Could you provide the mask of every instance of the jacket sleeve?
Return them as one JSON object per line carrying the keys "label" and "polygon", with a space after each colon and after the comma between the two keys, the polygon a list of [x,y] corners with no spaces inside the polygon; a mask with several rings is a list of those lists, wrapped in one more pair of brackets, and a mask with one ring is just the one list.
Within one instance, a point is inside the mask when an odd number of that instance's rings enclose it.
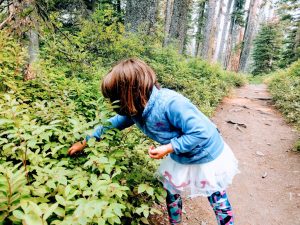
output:
{"label": "jacket sleeve", "polygon": [[209,137],[208,127],[205,126],[211,123],[209,119],[202,113],[198,110],[196,106],[192,104],[189,100],[182,96],[171,99],[166,107],[166,115],[169,121],[173,126],[181,131],[181,136],[173,138],[170,142],[173,148],[175,154],[185,153],[190,151],[194,149],[198,145],[207,140]]}
{"label": "jacket sleeve", "polygon": [[125,116],[122,116],[118,114],[108,119],[108,122],[111,124],[107,126],[102,126],[102,125],[95,127],[94,131],[90,137],[89,134],[86,138],[87,142],[92,137],[96,138],[97,141],[99,141],[101,136],[106,132],[104,131],[114,128],[118,128],[116,129],[122,130],[133,125],[134,124],[133,120],[129,117]]}

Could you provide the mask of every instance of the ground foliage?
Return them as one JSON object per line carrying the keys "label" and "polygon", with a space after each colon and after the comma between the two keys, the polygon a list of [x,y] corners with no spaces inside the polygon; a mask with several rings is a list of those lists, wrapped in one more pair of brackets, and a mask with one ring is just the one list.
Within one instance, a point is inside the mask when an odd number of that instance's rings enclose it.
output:
{"label": "ground foliage", "polygon": [[46,31],[42,33],[40,62],[36,65],[38,73],[36,79],[24,82],[23,78],[26,56],[21,44],[6,31],[0,31],[0,77],[1,81],[0,102],[0,220],[2,224],[110,224],[147,224],[149,215],[159,213],[153,206],[155,202],[159,203],[164,201],[165,192],[153,176],[158,163],[147,156],[147,149],[152,142],[146,138],[133,127],[122,132],[115,130],[108,131],[100,142],[90,141],[83,155],[68,157],[66,153],[71,144],[84,138],[96,124],[103,123],[112,115],[112,109],[99,92],[99,81],[115,61],[129,57],[139,57],[149,63],[155,70],[162,86],[174,89],[189,97],[206,115],[211,115],[221,98],[234,86],[238,86],[244,84],[244,79],[237,74],[225,72],[218,66],[210,65],[198,59],[183,57],[171,48],[161,48],[161,35],[125,34],[123,25],[115,20],[111,9],[95,12],[91,20],[82,20],[77,32],[68,32],[64,35]]}
{"label": "ground foliage", "polygon": [[[269,85],[269,89],[272,95],[276,105],[286,118],[288,122],[293,123],[300,131],[300,59],[294,63],[286,70],[280,70],[272,74],[271,80]],[[296,147],[300,152],[300,140],[296,143]]]}

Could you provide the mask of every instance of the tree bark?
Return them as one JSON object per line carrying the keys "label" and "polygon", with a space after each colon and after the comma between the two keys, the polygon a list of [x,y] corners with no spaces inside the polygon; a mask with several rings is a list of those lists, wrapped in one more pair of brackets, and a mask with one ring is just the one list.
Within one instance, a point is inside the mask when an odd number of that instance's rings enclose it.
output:
{"label": "tree bark", "polygon": [[205,12],[206,2],[208,1],[204,1],[200,3],[199,8],[199,12],[197,24],[196,42],[195,47],[196,45],[195,55],[196,57],[200,56],[200,51],[203,40],[203,27],[205,23]]}
{"label": "tree bark", "polygon": [[234,42],[233,43],[230,60],[229,61],[227,69],[233,71],[238,72],[239,68],[239,63],[241,51],[241,47],[244,35],[244,27],[238,26],[237,33],[237,35]]}
{"label": "tree bark", "polygon": [[218,53],[218,61],[223,64],[224,60],[224,54],[225,56],[224,50],[226,42],[225,44],[226,39],[228,32],[228,26],[230,23],[230,11],[232,7],[233,0],[229,0],[227,3],[226,13],[225,14],[224,19],[224,23],[222,31],[220,43],[220,47]]}
{"label": "tree bark", "polygon": [[215,31],[213,47],[213,60],[214,62],[217,61],[218,56],[219,40],[219,32],[221,28],[221,18],[223,13],[224,1],[225,0],[220,0],[219,5],[218,15],[217,16],[215,26]]}
{"label": "tree bark", "polygon": [[209,0],[208,2],[207,13],[207,17],[204,34],[204,39],[201,54],[202,58],[206,59],[210,61],[211,61],[212,57],[212,51],[214,35],[213,34],[215,18],[215,16],[216,0]]}
{"label": "tree bark", "polygon": [[36,77],[36,70],[34,67],[39,58],[39,39],[37,30],[35,28],[31,28],[28,32],[29,45],[28,46],[28,53],[29,57],[27,69],[24,79],[27,80],[35,79]]}
{"label": "tree bark", "polygon": [[117,0],[116,3],[116,9],[119,14],[121,14],[121,0]]}
{"label": "tree bark", "polygon": [[230,62],[232,55],[232,51],[233,51],[235,46],[236,46],[238,34],[239,34],[239,25],[237,22],[237,16],[235,15],[234,14],[240,5],[240,0],[234,0],[234,3],[231,18],[229,32],[226,47],[226,51],[225,55],[224,64],[223,65],[225,69],[229,69],[230,67]]}
{"label": "tree bark", "polygon": [[256,27],[257,16],[257,12],[260,0],[251,0],[249,7],[245,30],[242,45],[242,49],[239,62],[239,71],[245,72],[246,66],[249,56],[253,39],[253,35],[255,31]]}
{"label": "tree bark", "polygon": [[84,0],[84,2],[86,6],[87,10],[90,10],[88,11],[94,12],[95,10],[96,4],[96,0]]}
{"label": "tree bark", "polygon": [[149,33],[153,30],[157,19],[157,15],[158,5],[159,1],[157,0],[127,0],[126,5],[126,11],[125,20],[126,30],[128,31],[135,32],[139,30]]}
{"label": "tree bark", "polygon": [[10,21],[14,18],[16,9],[15,8],[14,2],[9,2],[8,0],[7,4],[8,6],[6,7],[8,7],[7,11],[8,13],[8,17],[1,22],[0,25],[0,30],[4,28],[9,22],[10,24]]}
{"label": "tree bark", "polygon": [[164,39],[163,46],[166,46],[169,41],[170,28],[172,15],[173,7],[173,1],[175,0],[167,0],[166,4],[165,15],[165,19],[164,36],[165,34]]}
{"label": "tree bark", "polygon": [[192,0],[174,0],[172,17],[171,22],[168,43],[171,41],[176,41],[178,45],[179,54],[183,52],[186,35],[188,26],[187,27],[188,18],[188,14],[191,1]]}

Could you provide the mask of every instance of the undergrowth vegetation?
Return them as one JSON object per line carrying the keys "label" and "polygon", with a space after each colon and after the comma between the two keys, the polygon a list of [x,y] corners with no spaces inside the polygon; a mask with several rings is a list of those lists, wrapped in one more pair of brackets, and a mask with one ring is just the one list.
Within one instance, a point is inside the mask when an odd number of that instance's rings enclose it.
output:
{"label": "undergrowth vegetation", "polygon": [[0,32],[0,147],[0,224],[82,224],[148,224],[149,215],[159,213],[153,205],[164,201],[165,192],[153,176],[158,163],[147,156],[147,150],[151,142],[134,128],[130,128],[122,132],[112,129],[105,134],[101,142],[89,141],[88,146],[83,154],[75,157],[67,157],[67,150],[73,143],[84,138],[96,124],[103,123],[112,115],[112,110],[99,91],[99,82],[112,64],[121,59],[134,56],[142,59],[151,65],[156,72],[162,86],[174,89],[189,97],[206,115],[211,115],[222,97],[234,86],[241,86],[246,81],[239,75],[223,71],[219,66],[210,65],[202,60],[180,56],[173,48],[160,48],[159,35],[153,36],[126,34],[121,24],[113,21],[104,21],[108,18],[104,13],[111,13],[107,10],[94,17],[93,21],[82,21],[82,30],[68,34],[68,40],[62,36],[43,33],[40,60],[37,66],[37,78],[29,81],[23,81],[26,56],[25,51],[17,41],[5,31]]}
{"label": "undergrowth vegetation", "polygon": [[[288,122],[293,123],[300,130],[300,59],[294,63],[286,70],[280,70],[274,73],[269,84],[269,89],[272,95],[276,105],[286,118]],[[300,141],[299,139],[296,145],[296,149],[300,151]]]}

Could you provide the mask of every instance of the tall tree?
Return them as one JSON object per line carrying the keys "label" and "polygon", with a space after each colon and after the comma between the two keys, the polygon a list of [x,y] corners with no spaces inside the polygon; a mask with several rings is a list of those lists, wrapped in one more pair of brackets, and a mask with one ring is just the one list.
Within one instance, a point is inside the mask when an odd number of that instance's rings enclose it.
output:
{"label": "tall tree", "polygon": [[166,46],[169,41],[169,37],[171,22],[173,7],[174,0],[167,0],[165,8],[165,19],[164,36],[165,34],[164,39],[163,47],[164,46]]}
{"label": "tall tree", "polygon": [[179,53],[183,52],[186,35],[188,27],[188,16],[191,0],[174,0],[172,18],[171,17],[171,22],[169,36],[169,42],[171,41],[175,41],[178,43],[178,47]]}
{"label": "tall tree", "polygon": [[234,0],[233,6],[233,10],[231,16],[230,26],[226,45],[226,53],[224,61],[224,68],[229,69],[231,65],[230,65],[233,54],[237,47],[238,39],[241,29],[241,28],[244,24],[244,18],[243,20],[244,10],[245,0]]}
{"label": "tall tree", "polygon": [[39,51],[39,37],[37,28],[38,26],[38,21],[40,16],[39,12],[39,8],[44,2],[38,2],[34,0],[21,1],[13,0],[6,0],[8,17],[0,23],[0,29],[6,26],[9,26],[11,31],[12,31],[19,35],[21,40],[23,36],[27,36],[27,40],[28,58],[28,62],[24,77],[25,80],[34,79],[36,76],[36,72],[34,68],[34,64],[38,61]]}
{"label": "tall tree", "polygon": [[280,63],[280,67],[286,67],[292,63],[300,58],[300,20],[296,25],[296,26],[290,29],[284,41],[284,49],[282,54],[282,58]]}
{"label": "tall tree", "polygon": [[127,0],[126,3],[126,8],[125,23],[127,30],[134,32],[138,31],[140,29],[148,33],[154,28],[157,18],[157,13],[159,0]]}
{"label": "tall tree", "polygon": [[299,10],[300,6],[300,2],[296,0],[279,0],[278,9],[277,13],[278,13],[280,17],[280,21],[283,25],[284,27],[284,31],[286,34],[284,42],[284,46],[283,50],[282,59],[280,63],[280,67],[285,67],[289,65],[300,58],[300,12]]}
{"label": "tall tree", "polygon": [[278,68],[278,64],[280,59],[282,44],[282,34],[278,23],[271,22],[273,23],[268,23],[262,26],[257,36],[254,40],[253,59],[254,62],[253,67],[253,74],[255,75],[263,73],[268,73],[273,71]]}
{"label": "tall tree", "polygon": [[219,35],[221,27],[221,20],[223,16],[224,9],[224,0],[220,0],[219,5],[219,7],[217,16],[215,26],[214,44],[213,59],[214,62],[217,61],[218,55],[218,49],[220,44],[219,41]]}
{"label": "tall tree", "polygon": [[204,26],[206,18],[205,10],[207,2],[207,0],[201,0],[203,1],[199,2],[198,13],[197,30],[196,35],[196,39],[195,48],[196,46],[195,52],[195,56],[200,56],[200,52],[203,40],[204,32]]}
{"label": "tall tree", "polygon": [[241,71],[245,72],[246,68],[246,65],[249,57],[255,30],[256,28],[257,22],[257,12],[262,1],[258,0],[251,0],[249,6],[248,13],[245,26],[245,31],[243,36],[243,40],[241,48],[241,52],[239,62],[239,71]]}
{"label": "tall tree", "polygon": [[232,7],[233,0],[228,0],[227,4],[226,11],[224,18],[224,24],[222,30],[221,38],[220,43],[220,47],[218,53],[218,61],[221,63],[223,63],[224,59],[224,50],[226,42],[226,39],[228,31],[228,26],[230,22],[230,11]]}
{"label": "tall tree", "polygon": [[37,29],[33,28],[32,28],[27,32],[28,40],[28,53],[29,57],[28,60],[28,64],[24,79],[27,80],[35,79],[36,77],[36,71],[34,67],[37,62],[38,62],[39,56],[39,35]]}
{"label": "tall tree", "polygon": [[203,43],[201,53],[202,58],[209,60],[213,59],[212,58],[212,49],[214,41],[214,33],[215,13],[216,4],[217,0],[208,0],[207,13],[207,17],[205,27]]}

